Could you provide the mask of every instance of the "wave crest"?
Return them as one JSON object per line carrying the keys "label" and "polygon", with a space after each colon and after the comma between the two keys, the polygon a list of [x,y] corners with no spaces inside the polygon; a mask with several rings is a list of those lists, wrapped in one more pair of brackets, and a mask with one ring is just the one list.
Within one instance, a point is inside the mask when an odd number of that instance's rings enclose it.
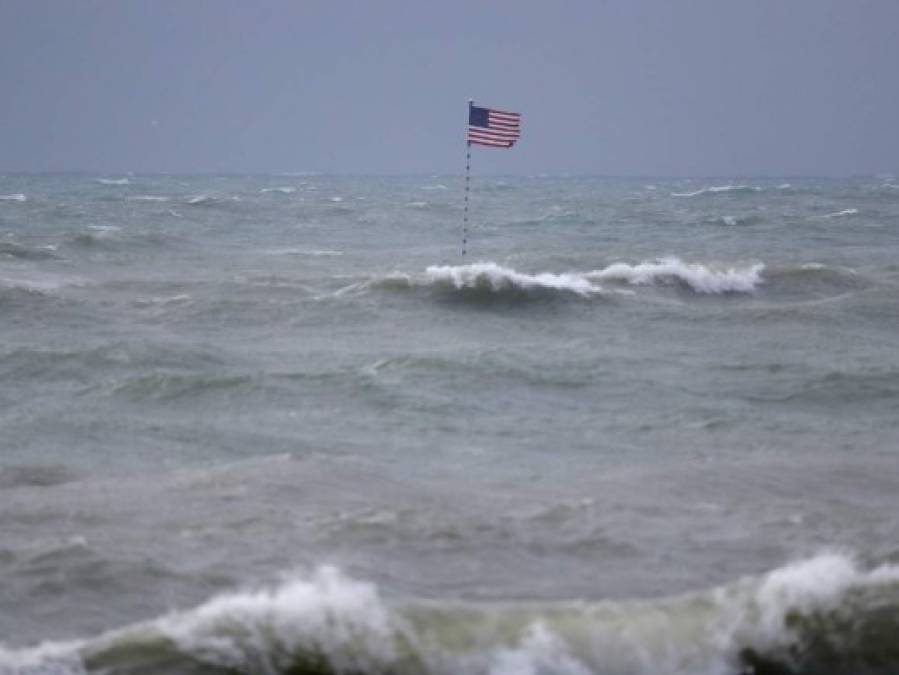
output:
{"label": "wave crest", "polygon": [[692,192],[670,193],[674,197],[694,197],[706,195],[712,195],[732,193],[743,193],[745,194],[759,192],[763,189],[757,186],[739,185],[726,185],[724,186],[709,186]]}
{"label": "wave crest", "polygon": [[260,191],[261,194],[274,193],[291,194],[297,191],[297,187],[285,186],[279,187],[262,188]]}
{"label": "wave crest", "polygon": [[[547,272],[531,274],[517,271],[493,262],[483,262],[457,266],[429,266],[422,277],[397,271],[363,285],[367,287],[394,289],[421,288],[455,292],[482,297],[503,297],[512,298],[531,295],[594,297],[608,293],[601,283],[637,286],[680,285],[696,293],[707,294],[747,293],[755,290],[763,281],[762,273],[765,268],[761,262],[742,267],[686,263],[677,258],[664,258],[632,265],[625,263],[615,263],[603,269],[586,272],[551,273]],[[360,284],[354,284],[351,290],[357,290]]]}
{"label": "wave crest", "polygon": [[498,292],[513,290],[527,291],[536,290],[547,290],[568,292],[586,297],[601,290],[582,275],[576,274],[556,274],[550,273],[528,274],[515,271],[492,262],[486,262],[459,266],[431,266],[426,269],[426,283],[461,290],[468,289]]}
{"label": "wave crest", "polygon": [[602,270],[589,273],[586,278],[597,281],[622,282],[633,285],[645,285],[679,283],[699,293],[715,294],[751,292],[763,282],[762,273],[766,267],[761,263],[756,263],[744,268],[708,266],[696,263],[686,263],[679,259],[671,257],[633,265],[622,263],[616,263]]}
{"label": "wave crest", "polygon": [[373,584],[348,578],[334,567],[323,567],[305,578],[295,578],[273,589],[225,595],[198,607],[76,643],[42,645],[32,649],[0,651],[0,668],[16,673],[59,672],[145,672],[262,673],[348,673],[470,674],[545,673],[628,675],[648,672],[681,675],[698,673],[824,675],[852,672],[886,675],[899,668],[899,646],[893,638],[899,628],[899,566],[862,567],[849,555],[826,553],[730,585],[658,600],[530,603],[421,602],[386,602]]}

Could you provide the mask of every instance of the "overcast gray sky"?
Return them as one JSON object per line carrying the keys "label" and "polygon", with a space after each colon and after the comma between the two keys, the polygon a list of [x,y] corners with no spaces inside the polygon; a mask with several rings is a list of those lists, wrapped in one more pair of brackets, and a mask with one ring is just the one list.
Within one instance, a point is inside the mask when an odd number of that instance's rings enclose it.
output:
{"label": "overcast gray sky", "polygon": [[464,166],[467,99],[523,113],[522,141],[512,150],[475,149],[478,171],[536,174],[581,173],[612,175],[812,175],[899,173],[899,0],[746,0],[440,1],[60,0],[0,0],[0,171],[197,172],[458,173]]}

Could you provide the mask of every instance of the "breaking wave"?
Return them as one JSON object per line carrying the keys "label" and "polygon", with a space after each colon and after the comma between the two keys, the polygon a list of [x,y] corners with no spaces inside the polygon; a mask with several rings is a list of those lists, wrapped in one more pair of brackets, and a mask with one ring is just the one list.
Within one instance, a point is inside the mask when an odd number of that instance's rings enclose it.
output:
{"label": "breaking wave", "polygon": [[899,566],[865,567],[845,554],[826,553],[779,568],[760,577],[747,577],[726,586],[659,600],[531,603],[490,603],[386,600],[373,584],[349,578],[335,567],[323,567],[273,588],[221,596],[200,606],[80,641],[49,643],[26,649],[0,648],[0,672],[23,675],[105,673],[303,674],[372,673],[453,675],[562,674],[636,675],[650,672],[665,675],[783,675],[892,674],[899,668]]}
{"label": "breaking wave", "polygon": [[107,179],[101,178],[96,180],[97,182],[104,185],[126,185],[130,184],[130,180],[127,178],[111,179]]}
{"label": "breaking wave", "polygon": [[763,282],[762,272],[766,267],[761,263],[756,263],[746,267],[711,266],[695,263],[686,263],[677,258],[672,257],[631,265],[624,263],[616,263],[602,270],[591,272],[586,277],[592,281],[611,282],[621,282],[634,285],[679,284],[699,293],[713,294],[734,293],[747,293],[752,291]]}
{"label": "breaking wave", "polygon": [[0,195],[0,201],[13,202],[23,202],[27,201],[27,196],[21,193],[15,193],[17,194]]}
{"label": "breaking wave", "polygon": [[600,290],[579,274],[556,274],[550,273],[530,274],[522,273],[490,262],[459,266],[432,266],[426,269],[425,283],[457,289],[478,289],[496,292],[515,289],[525,291],[541,289],[569,292],[583,296],[587,296]]}
{"label": "breaking wave", "polygon": [[427,268],[424,275],[417,276],[398,272],[371,282],[371,286],[385,288],[414,288],[419,287],[481,295],[512,297],[531,294],[555,294],[572,295],[586,298],[608,292],[600,283],[634,286],[678,285],[697,293],[708,294],[743,293],[751,292],[763,282],[764,264],[758,263],[743,268],[683,262],[676,258],[666,258],[635,265],[616,263],[603,269],[587,272],[526,274],[490,261],[458,266],[432,266]]}

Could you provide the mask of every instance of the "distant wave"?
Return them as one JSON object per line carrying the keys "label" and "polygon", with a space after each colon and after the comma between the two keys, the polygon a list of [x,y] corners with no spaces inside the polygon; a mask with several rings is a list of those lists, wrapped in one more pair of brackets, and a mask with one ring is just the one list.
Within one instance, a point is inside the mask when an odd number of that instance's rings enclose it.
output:
{"label": "distant wave", "polygon": [[107,179],[101,178],[96,180],[97,182],[104,185],[126,185],[130,184],[130,180],[127,178],[111,179]]}
{"label": "distant wave", "polygon": [[68,467],[57,464],[25,464],[21,465],[10,465],[0,466],[0,489],[24,486],[34,486],[45,487],[58,485],[75,480],[76,474]]}
{"label": "distant wave", "polygon": [[0,258],[5,257],[27,260],[36,260],[59,259],[54,247],[31,247],[22,245],[9,241],[0,241]]}
{"label": "distant wave", "polygon": [[262,252],[267,255],[280,256],[301,256],[324,257],[335,257],[344,255],[341,251],[325,249],[307,249],[292,247],[282,248],[268,249]]}
{"label": "distant wave", "polygon": [[336,567],[325,566],[271,588],[223,595],[197,607],[86,639],[19,649],[0,647],[0,671],[24,675],[98,673],[201,672],[211,675],[246,673],[292,674],[383,673],[418,675],[504,675],[508,674],[627,675],[638,673],[740,675],[865,673],[869,675],[893,675],[899,668],[899,647],[891,637],[899,633],[899,567],[887,564],[867,568],[845,554],[823,553],[755,577],[746,577],[725,586],[673,597],[640,601],[579,601],[495,603],[386,600],[374,584],[348,577]]}
{"label": "distant wave", "polygon": [[[254,386],[254,379],[247,375],[223,375],[196,373],[161,373],[130,378],[115,384],[112,389],[112,393],[135,401],[166,401],[180,399],[194,399],[224,391]],[[190,300],[189,296],[182,295],[163,299],[156,305],[180,305]]]}
{"label": "distant wave", "polygon": [[17,194],[0,195],[0,201],[11,202],[23,202],[27,201],[27,196],[21,193],[15,193]]}
{"label": "distant wave", "polygon": [[703,195],[710,195],[726,193],[747,193],[760,192],[762,188],[753,186],[741,185],[728,185],[724,186],[712,186],[689,192],[675,193],[671,193],[671,196],[678,197],[695,197]]}
{"label": "distant wave", "polygon": [[179,200],[185,205],[193,207],[226,206],[241,202],[242,200],[240,196],[236,195],[202,193],[194,195],[182,197]]}
{"label": "distant wave", "polygon": [[187,198],[186,203],[189,205],[199,205],[212,204],[220,199],[212,195],[204,194],[200,194]]}
{"label": "distant wave", "polygon": [[839,211],[827,214],[823,217],[828,218],[837,218],[847,216],[856,215],[860,212],[857,208],[850,208]]}
{"label": "distant wave", "polygon": [[260,190],[260,193],[275,193],[290,194],[296,192],[298,188],[294,187],[284,186],[286,187],[280,187],[264,188]]}
{"label": "distant wave", "polygon": [[724,215],[709,219],[709,222],[716,224],[728,226],[745,226],[759,224],[765,221],[761,215],[752,214],[750,215],[737,216],[731,215]]}
{"label": "distant wave", "polygon": [[167,202],[170,201],[170,197],[165,196],[147,195],[139,195],[135,196],[129,196],[127,199],[130,201],[163,202]]}
{"label": "distant wave", "polygon": [[685,263],[675,257],[633,265],[617,263],[601,270],[586,272],[532,274],[520,272],[493,262],[484,262],[458,266],[432,266],[427,268],[424,275],[418,276],[398,272],[371,282],[374,287],[427,288],[487,296],[503,296],[512,297],[531,294],[558,294],[591,297],[606,292],[601,283],[641,286],[679,284],[697,293],[710,294],[739,293],[751,292],[762,283],[763,264],[757,263],[743,268]]}
{"label": "distant wave", "polygon": [[0,289],[7,290],[18,290],[41,295],[45,295],[57,290],[68,287],[82,285],[82,280],[50,276],[44,277],[33,277],[29,278],[13,277],[0,277]]}

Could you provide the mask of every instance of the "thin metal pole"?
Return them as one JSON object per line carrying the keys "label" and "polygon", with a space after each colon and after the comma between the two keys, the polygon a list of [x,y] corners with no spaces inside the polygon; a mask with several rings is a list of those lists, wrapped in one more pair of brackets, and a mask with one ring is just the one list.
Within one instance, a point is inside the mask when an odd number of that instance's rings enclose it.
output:
{"label": "thin metal pole", "polygon": [[[470,189],[470,172],[471,150],[471,142],[467,141],[466,165],[465,188],[463,219],[462,244],[461,252],[463,259],[466,254],[468,232],[469,195]],[[473,100],[469,98],[469,120],[470,122],[471,109],[473,105]]]}

